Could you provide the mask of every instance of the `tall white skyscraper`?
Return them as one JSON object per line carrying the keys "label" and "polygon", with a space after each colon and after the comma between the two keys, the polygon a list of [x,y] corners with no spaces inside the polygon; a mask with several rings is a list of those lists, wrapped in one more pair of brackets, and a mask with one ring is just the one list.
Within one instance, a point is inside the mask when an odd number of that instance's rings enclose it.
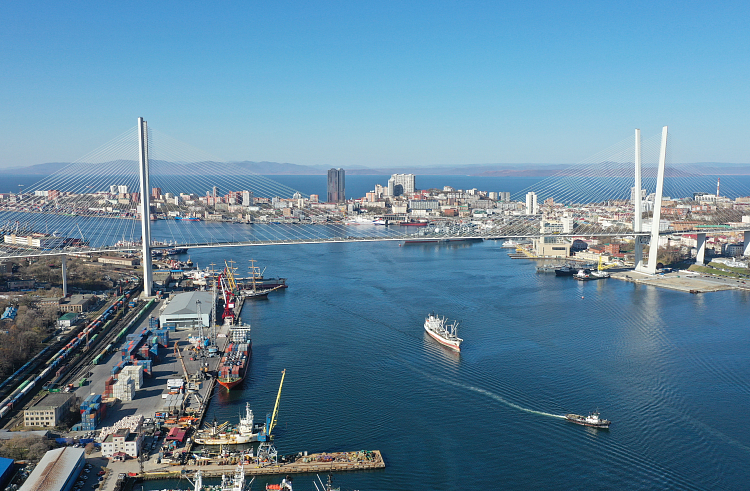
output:
{"label": "tall white skyscraper", "polygon": [[526,195],[526,215],[532,215],[538,214],[538,206],[537,197],[536,193],[532,192],[528,192]]}

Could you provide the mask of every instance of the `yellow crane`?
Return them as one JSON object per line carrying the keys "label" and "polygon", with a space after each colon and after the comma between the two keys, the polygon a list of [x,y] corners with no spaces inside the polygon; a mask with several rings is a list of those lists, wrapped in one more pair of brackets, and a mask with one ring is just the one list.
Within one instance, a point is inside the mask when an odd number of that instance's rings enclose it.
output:
{"label": "yellow crane", "polygon": [[282,375],[276,399],[274,408],[269,427],[267,433],[270,440],[273,428],[277,425],[278,420],[277,420],[280,397],[285,376],[285,369],[281,371]]}
{"label": "yellow crane", "polygon": [[258,448],[258,457],[261,462],[277,461],[277,451],[271,442],[272,438],[272,431],[278,422],[277,418],[281,392],[285,376],[285,369],[281,371],[282,375],[273,412],[272,414],[267,414],[265,427],[258,436],[258,439],[261,443]]}

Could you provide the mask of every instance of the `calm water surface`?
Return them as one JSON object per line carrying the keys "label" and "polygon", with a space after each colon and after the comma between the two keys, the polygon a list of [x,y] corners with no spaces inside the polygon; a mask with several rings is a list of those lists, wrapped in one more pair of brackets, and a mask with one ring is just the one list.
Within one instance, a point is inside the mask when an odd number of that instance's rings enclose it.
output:
{"label": "calm water surface", "polygon": [[[750,296],[734,291],[691,295],[613,280],[586,283],[535,273],[534,263],[510,259],[497,241],[453,246],[437,245],[400,246],[396,243],[300,245],[192,251],[191,258],[202,266],[232,258],[244,270],[250,257],[269,267],[265,274],[286,276],[291,288],[245,306],[242,317],[253,325],[253,358],[243,391],[217,391],[207,417],[234,421],[247,400],[259,417],[272,410],[282,369],[287,369],[275,441],[280,453],[381,449],[389,465],[385,470],[337,475],[335,483],[344,489],[379,490],[532,489],[743,489],[750,474],[750,431],[745,423],[750,393],[750,338],[747,320]],[[438,345],[423,334],[424,316],[432,310],[461,322],[460,334],[465,340],[460,356]],[[609,432],[568,424],[558,416],[569,412],[584,413],[598,408],[613,424]],[[313,489],[309,475],[296,478],[295,489]],[[167,486],[160,482],[147,484],[146,490]],[[278,480],[255,482],[255,490]]]}

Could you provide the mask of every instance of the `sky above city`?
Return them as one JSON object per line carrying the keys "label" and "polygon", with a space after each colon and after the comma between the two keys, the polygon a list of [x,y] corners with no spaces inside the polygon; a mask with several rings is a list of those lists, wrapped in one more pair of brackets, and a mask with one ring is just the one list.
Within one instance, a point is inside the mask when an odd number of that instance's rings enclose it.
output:
{"label": "sky above city", "polygon": [[646,138],[669,124],[671,161],[750,163],[750,22],[750,2],[403,2],[286,2],[3,2],[0,8],[0,132],[0,167],[74,161],[135,126],[138,117],[145,117],[151,127],[224,160],[270,161],[342,167],[447,166],[492,163],[577,163],[624,139],[639,127]]}

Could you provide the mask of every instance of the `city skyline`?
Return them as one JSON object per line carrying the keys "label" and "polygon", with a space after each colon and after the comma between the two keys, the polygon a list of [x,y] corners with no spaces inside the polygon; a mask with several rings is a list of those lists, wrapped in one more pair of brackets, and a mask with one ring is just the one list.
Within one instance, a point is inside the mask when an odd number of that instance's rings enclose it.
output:
{"label": "city skyline", "polygon": [[[746,42],[748,5],[737,2],[711,6],[634,4],[605,6],[581,3],[539,6],[432,3],[382,3],[375,5],[226,5],[220,10],[207,5],[178,10],[167,4],[103,5],[93,10],[49,4],[38,10],[17,3],[4,7],[5,17],[12,20],[1,33],[7,70],[2,80],[4,150],[0,155],[0,168],[75,160],[131,127],[135,117],[146,116],[153,126],[228,161],[268,161],[332,167],[403,167],[474,165],[488,163],[575,163],[627,137],[638,126],[648,135],[669,123],[676,162],[750,163],[750,152],[744,140],[749,128],[743,116],[750,105],[744,84],[749,74]],[[148,7],[148,18],[137,13]]]}

